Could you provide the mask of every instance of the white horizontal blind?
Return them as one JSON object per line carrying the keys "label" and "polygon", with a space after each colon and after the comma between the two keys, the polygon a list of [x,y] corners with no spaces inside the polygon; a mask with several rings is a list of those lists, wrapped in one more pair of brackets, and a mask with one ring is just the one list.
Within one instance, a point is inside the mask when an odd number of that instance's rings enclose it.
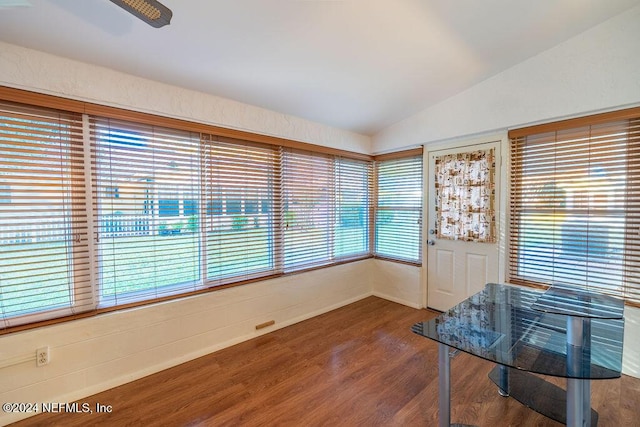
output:
{"label": "white horizontal blind", "polygon": [[204,227],[206,251],[206,280],[208,285],[216,285],[257,278],[274,274],[282,243],[278,229],[279,199],[274,194],[280,187],[279,156],[278,147],[203,135],[202,143],[203,155],[203,199],[205,203],[205,216]]}
{"label": "white horizontal blind", "polygon": [[283,197],[282,217],[283,223],[283,249],[284,257],[283,266],[285,272],[318,266],[330,263],[332,258],[333,236],[333,228],[336,216],[335,211],[334,162],[332,156],[300,151],[284,149],[282,161],[283,175],[282,181]]}
{"label": "white horizontal blind", "polygon": [[629,304],[640,307],[640,113],[633,119],[629,120],[627,134],[627,183],[625,199],[625,231],[623,267],[624,277],[623,281],[624,299]]}
{"label": "white horizontal blind", "polygon": [[334,183],[336,187],[336,213],[334,231],[334,255],[336,259],[345,259],[362,257],[370,254],[370,226],[372,202],[372,162],[341,158],[336,159]]}
{"label": "white horizontal blind", "polygon": [[377,200],[375,214],[375,256],[416,263],[421,262],[422,182],[422,156],[417,156],[376,162]]}
{"label": "white horizontal blind", "polygon": [[82,118],[76,114],[0,101],[0,325],[4,327],[73,314],[92,308],[93,298],[90,282],[90,265],[87,244],[87,227],[83,165]]}
{"label": "white horizontal blind", "polygon": [[[117,111],[111,120],[114,109],[94,109],[85,115],[1,101],[0,114],[0,328],[31,323],[91,310],[97,312],[197,291],[206,287],[230,284],[367,257],[371,255],[372,203],[372,162],[342,151],[318,153],[309,145],[284,142],[288,149],[267,137],[264,144],[166,128],[163,119],[132,112],[130,122],[125,111]],[[29,94],[26,102],[45,103],[81,111],[76,102],[58,104],[55,99]],[[171,125],[187,130],[190,124],[168,120]]]}
{"label": "white horizontal blind", "polygon": [[290,149],[282,149],[282,236],[283,270],[287,272],[320,266],[343,260],[366,257],[370,254],[369,241],[372,176],[372,167],[370,162]]}
{"label": "white horizontal blind", "polygon": [[201,284],[200,217],[200,136],[187,132],[117,120],[93,117],[91,121],[93,196],[98,255],[96,262],[99,280],[99,306],[104,307],[163,297],[168,295],[196,290]]}
{"label": "white horizontal blind", "polygon": [[603,292],[622,297],[635,304],[640,303],[640,148],[640,121],[617,120],[608,122],[519,136],[511,139],[511,190],[509,272],[512,281],[528,284],[547,284],[560,283]]}

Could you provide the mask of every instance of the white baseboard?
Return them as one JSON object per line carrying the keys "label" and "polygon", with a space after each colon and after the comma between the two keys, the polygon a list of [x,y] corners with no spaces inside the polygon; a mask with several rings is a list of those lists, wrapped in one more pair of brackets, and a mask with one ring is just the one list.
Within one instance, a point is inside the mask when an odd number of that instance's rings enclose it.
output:
{"label": "white baseboard", "polygon": [[417,309],[421,309],[422,307],[420,303],[418,303],[391,296],[381,292],[376,291],[372,292],[373,297],[374,296],[388,300],[394,302],[413,308]]}

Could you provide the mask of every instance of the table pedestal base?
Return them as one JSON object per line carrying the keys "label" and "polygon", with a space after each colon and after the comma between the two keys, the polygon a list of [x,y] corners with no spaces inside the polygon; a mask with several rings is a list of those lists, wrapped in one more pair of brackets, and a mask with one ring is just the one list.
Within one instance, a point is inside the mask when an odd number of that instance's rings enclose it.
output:
{"label": "table pedestal base", "polygon": [[[505,368],[509,370],[509,396],[526,406],[545,416],[563,424],[567,424],[566,403],[566,391],[559,387],[550,383],[535,375],[517,369],[509,368]],[[496,365],[493,370],[489,373],[489,378],[500,388],[501,381],[500,374],[501,365]],[[598,422],[598,413],[594,410],[590,408],[591,416],[591,426],[596,427]]]}

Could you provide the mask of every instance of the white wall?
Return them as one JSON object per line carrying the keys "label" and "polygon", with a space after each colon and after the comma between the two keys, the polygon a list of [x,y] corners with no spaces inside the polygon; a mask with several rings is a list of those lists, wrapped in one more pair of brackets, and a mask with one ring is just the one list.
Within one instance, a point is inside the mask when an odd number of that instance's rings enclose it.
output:
{"label": "white wall", "polygon": [[414,308],[423,308],[423,304],[424,294],[421,277],[422,271],[421,267],[413,266],[399,263],[376,259],[371,261],[371,285],[373,295]]}
{"label": "white wall", "polygon": [[[0,402],[70,402],[145,376],[234,344],[334,309],[371,295],[370,275],[374,259],[356,262],[232,288],[193,297],[122,311],[7,335],[0,337],[1,359],[35,353],[35,349],[45,345],[50,345],[51,363],[37,368],[34,360],[0,370]],[[0,426],[24,417],[26,415],[0,413]],[[270,320],[276,320],[274,326],[256,331],[254,326]]]}
{"label": "white wall", "polygon": [[640,79],[637,74],[640,69],[640,5],[559,45],[513,67],[459,94],[381,131],[373,137],[373,152],[384,152],[399,148],[515,127],[528,124],[575,116],[640,104]]}
{"label": "white wall", "polygon": [[626,307],[625,310],[625,324],[623,362],[623,373],[640,379],[640,340],[638,339],[640,336],[640,308]]}
{"label": "white wall", "polygon": [[111,70],[0,42],[0,85],[23,89],[106,105],[220,126],[233,129],[243,130],[362,153],[370,153],[371,147],[369,137],[242,103],[133,76]]}

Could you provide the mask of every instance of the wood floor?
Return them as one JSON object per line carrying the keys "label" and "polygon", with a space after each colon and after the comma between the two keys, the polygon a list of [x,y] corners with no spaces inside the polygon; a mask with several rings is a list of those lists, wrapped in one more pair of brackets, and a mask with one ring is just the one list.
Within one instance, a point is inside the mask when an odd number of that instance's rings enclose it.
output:
{"label": "wood floor", "polygon": [[[130,383],[81,400],[94,408],[96,403],[113,406],[112,412],[99,414],[40,414],[15,425],[50,425],[73,426],[101,425],[118,426],[150,426],[433,426],[437,425],[438,406],[437,387],[437,344],[409,332],[413,323],[435,316],[433,312],[411,309],[373,296],[348,306]],[[494,365],[462,352],[451,361],[452,422],[482,426],[556,426],[560,425],[507,398],[500,397],[487,375]],[[640,426],[640,380],[624,376],[620,379],[594,382],[592,388],[592,405],[600,414],[599,426]]]}

